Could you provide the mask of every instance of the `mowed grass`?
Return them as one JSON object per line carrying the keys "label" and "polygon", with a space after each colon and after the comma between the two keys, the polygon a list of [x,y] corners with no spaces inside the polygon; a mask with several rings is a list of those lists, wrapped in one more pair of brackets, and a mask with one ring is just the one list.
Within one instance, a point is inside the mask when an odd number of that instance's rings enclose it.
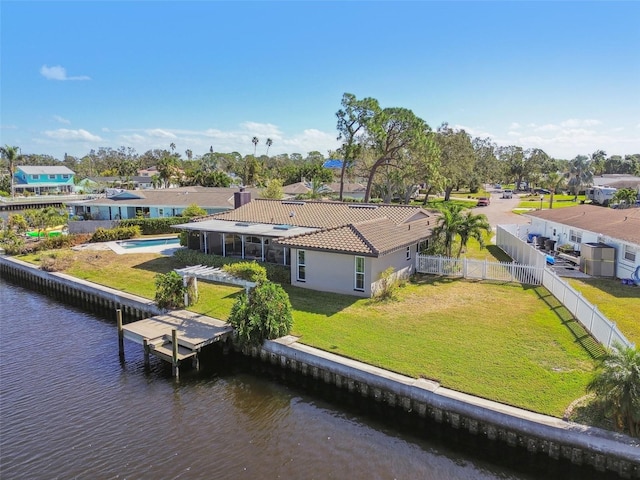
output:
{"label": "mowed grass", "polygon": [[[293,308],[294,324],[292,334],[300,337],[302,343],[409,376],[434,379],[449,388],[550,415],[562,416],[569,403],[583,395],[594,366],[594,359],[603,352],[545,289],[525,287],[518,285],[446,279],[424,276],[400,288],[395,302],[380,303],[373,300],[319,292],[286,286]],[[65,272],[72,275],[148,298],[155,295],[154,276],[178,266],[172,258],[151,254],[117,255],[111,251],[88,252],[69,252],[70,263]],[[226,321],[233,304],[244,289],[199,281],[200,301],[192,310]]]}
{"label": "mowed grass", "polygon": [[589,279],[568,279],[570,285],[581,293],[588,301],[597,306],[600,311],[615,323],[628,340],[640,346],[640,287],[636,286],[623,285],[619,279],[591,278]]}
{"label": "mowed grass", "polygon": [[565,208],[576,206],[581,204],[580,202],[586,198],[583,196],[579,196],[576,202],[573,195],[566,195],[556,194],[553,198],[553,205],[551,202],[551,195],[545,195],[542,204],[540,200],[540,195],[530,195],[520,194],[520,199],[517,209],[540,209],[541,204],[543,209],[549,209],[551,204],[552,209]]}

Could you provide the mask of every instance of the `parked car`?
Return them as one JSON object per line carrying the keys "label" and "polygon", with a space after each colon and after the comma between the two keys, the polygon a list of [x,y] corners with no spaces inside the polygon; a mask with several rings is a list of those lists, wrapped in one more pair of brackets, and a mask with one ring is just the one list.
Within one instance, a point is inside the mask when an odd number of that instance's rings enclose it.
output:
{"label": "parked car", "polygon": [[513,194],[513,190],[509,189],[504,189],[506,190],[503,190],[502,198],[508,199],[512,198]]}
{"label": "parked car", "polygon": [[542,188],[536,188],[534,191],[534,193],[539,194],[549,194],[551,193],[550,190]]}
{"label": "parked car", "polygon": [[479,197],[477,202],[477,206],[488,206],[490,203],[490,198],[486,197]]}

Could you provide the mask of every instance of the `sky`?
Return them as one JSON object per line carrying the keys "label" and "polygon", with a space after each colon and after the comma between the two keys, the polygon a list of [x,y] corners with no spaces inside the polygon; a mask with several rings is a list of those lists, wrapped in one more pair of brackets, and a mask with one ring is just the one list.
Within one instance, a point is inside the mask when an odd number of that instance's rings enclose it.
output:
{"label": "sky", "polygon": [[338,147],[336,117],[344,92],[377,99],[382,107],[404,107],[412,110],[435,130],[444,122],[478,137],[490,137],[496,144],[540,148],[555,158],[569,159],[602,149],[609,155],[640,154],[640,1],[578,1],[334,1],[95,1],[45,2],[1,0],[0,13],[0,144],[20,147],[21,153],[82,156],[99,147],[132,147],[137,153],[174,144],[184,158],[187,148],[198,156],[210,151],[254,154],[253,136],[259,137],[256,154],[267,153],[266,138],[273,139],[268,154],[320,152],[326,156]]}

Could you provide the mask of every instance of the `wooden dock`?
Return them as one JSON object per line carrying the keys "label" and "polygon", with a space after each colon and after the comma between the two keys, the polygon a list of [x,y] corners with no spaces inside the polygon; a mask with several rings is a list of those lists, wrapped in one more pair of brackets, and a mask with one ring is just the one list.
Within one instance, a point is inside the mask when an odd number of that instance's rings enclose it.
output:
{"label": "wooden dock", "polygon": [[134,322],[126,325],[122,325],[122,315],[118,310],[118,328],[120,348],[120,358],[124,360],[123,340],[128,339],[143,346],[146,365],[149,360],[149,354],[153,354],[166,361],[172,363],[174,377],[179,377],[179,362],[189,358],[193,358],[195,366],[199,368],[198,354],[203,347],[226,339],[233,334],[233,328],[223,321],[185,310],[177,310]]}

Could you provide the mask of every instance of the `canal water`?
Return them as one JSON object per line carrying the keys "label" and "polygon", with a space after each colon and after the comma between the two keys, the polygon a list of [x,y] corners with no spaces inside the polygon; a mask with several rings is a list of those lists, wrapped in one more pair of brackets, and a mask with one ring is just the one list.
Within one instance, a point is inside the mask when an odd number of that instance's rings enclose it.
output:
{"label": "canal water", "polygon": [[554,461],[544,470],[532,469],[531,462],[514,457],[515,450],[501,445],[499,454],[484,454],[475,447],[469,450],[453,436],[417,429],[382,414],[379,418],[355,402],[341,402],[251,368],[240,367],[227,356],[215,355],[204,360],[202,372],[181,370],[180,382],[174,381],[167,365],[152,357],[151,369],[145,370],[140,346],[125,341],[125,364],[120,364],[115,322],[75,308],[0,278],[0,477],[4,479],[428,479],[494,479],[589,478],[593,472],[577,472]]}

